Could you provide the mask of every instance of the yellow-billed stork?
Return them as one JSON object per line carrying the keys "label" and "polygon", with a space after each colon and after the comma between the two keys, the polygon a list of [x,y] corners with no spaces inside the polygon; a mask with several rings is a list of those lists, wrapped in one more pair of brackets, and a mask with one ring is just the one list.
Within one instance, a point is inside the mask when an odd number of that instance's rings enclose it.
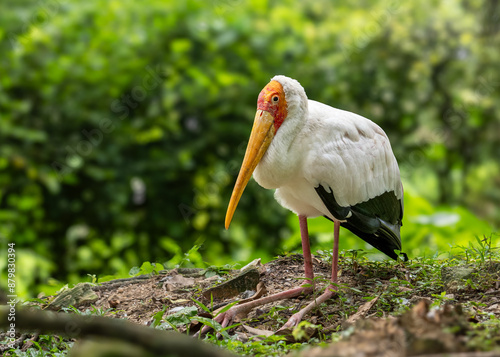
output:
{"label": "yellow-billed stork", "polygon": [[333,251],[331,285],[313,302],[290,318],[284,327],[293,327],[317,304],[321,303],[333,296],[337,279],[339,227],[344,227],[390,257],[396,259],[401,248],[400,229],[403,213],[403,190],[398,165],[385,132],[375,123],[359,115],[345,111],[308,99],[302,86],[294,79],[278,75],[260,92],[253,127],[240,171],[228,207],[225,224],[228,228],[243,191],[252,175],[259,185],[268,189],[275,189],[275,198],[284,207],[296,213],[299,219],[307,283],[296,288],[233,307],[216,320],[226,327],[238,313],[246,313],[253,307],[276,300],[293,297],[313,291],[313,273],[306,217],[324,216],[334,222],[334,247]]}

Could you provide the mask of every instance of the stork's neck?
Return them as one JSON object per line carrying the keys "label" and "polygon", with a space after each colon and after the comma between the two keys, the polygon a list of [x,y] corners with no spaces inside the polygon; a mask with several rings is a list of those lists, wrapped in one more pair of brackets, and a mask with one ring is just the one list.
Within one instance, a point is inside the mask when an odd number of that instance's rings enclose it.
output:
{"label": "stork's neck", "polygon": [[295,176],[294,171],[301,166],[301,161],[303,160],[304,150],[297,142],[304,128],[307,124],[308,116],[307,98],[304,91],[303,95],[295,97],[287,97],[287,109],[288,113],[287,117],[277,131],[275,136],[266,153],[254,172],[254,178],[262,187],[270,189],[278,188],[284,185]]}

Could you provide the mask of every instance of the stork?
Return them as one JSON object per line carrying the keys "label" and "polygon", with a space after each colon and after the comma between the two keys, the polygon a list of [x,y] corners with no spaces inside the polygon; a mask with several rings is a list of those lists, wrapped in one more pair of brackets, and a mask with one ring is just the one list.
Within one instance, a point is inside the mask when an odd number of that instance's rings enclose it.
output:
{"label": "stork", "polygon": [[393,259],[397,259],[401,246],[400,230],[403,214],[403,189],[398,165],[387,136],[379,126],[367,118],[308,99],[302,86],[294,79],[279,75],[272,78],[258,96],[257,109],[251,134],[243,161],[227,210],[224,226],[228,229],[240,198],[252,175],[258,184],[267,189],[275,189],[275,197],[279,204],[298,215],[301,235],[306,283],[298,287],[236,306],[215,318],[224,327],[228,326],[238,314],[246,313],[256,306],[312,292],[314,288],[312,263],[307,224],[307,217],[323,216],[334,222],[334,235],[331,282],[325,291],[307,306],[291,317],[283,328],[296,326],[308,312],[334,295],[337,283],[338,265],[339,230],[342,226]]}

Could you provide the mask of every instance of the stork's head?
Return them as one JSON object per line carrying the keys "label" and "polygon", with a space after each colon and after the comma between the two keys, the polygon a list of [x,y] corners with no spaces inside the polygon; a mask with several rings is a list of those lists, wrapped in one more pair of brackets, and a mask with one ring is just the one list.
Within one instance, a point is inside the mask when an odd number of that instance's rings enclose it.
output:
{"label": "stork's head", "polygon": [[281,126],[287,119],[289,111],[289,104],[286,99],[293,99],[294,93],[297,86],[301,91],[307,103],[307,98],[301,85],[295,80],[282,76],[275,76],[264,88],[258,96],[257,109],[252,130],[242,165],[231,197],[226,215],[225,225],[226,229],[228,228],[240,198],[256,167],[266,152],[268,148]]}
{"label": "stork's head", "polygon": [[[272,127],[273,137],[287,116],[287,104],[283,87],[277,80],[273,80],[263,88],[258,97],[257,106],[257,111],[254,123],[254,130],[258,117],[261,122],[264,120],[269,123],[272,123]],[[265,118],[267,119],[260,119]]]}

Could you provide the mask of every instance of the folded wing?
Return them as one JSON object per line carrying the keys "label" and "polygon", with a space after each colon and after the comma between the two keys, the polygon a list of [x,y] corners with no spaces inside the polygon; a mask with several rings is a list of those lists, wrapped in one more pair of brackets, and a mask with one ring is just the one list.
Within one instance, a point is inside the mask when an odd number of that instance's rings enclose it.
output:
{"label": "folded wing", "polygon": [[309,166],[305,171],[309,175],[305,178],[313,184],[317,193],[328,210],[324,215],[328,218],[334,218],[340,221],[343,226],[382,252],[395,259],[397,255],[393,250],[401,250],[400,228],[403,215],[403,192],[398,165],[391,148],[388,138],[381,128],[369,120],[356,114],[336,109],[314,102],[312,106],[314,118],[318,118],[315,125],[322,134],[314,142],[315,147],[307,161]]}

